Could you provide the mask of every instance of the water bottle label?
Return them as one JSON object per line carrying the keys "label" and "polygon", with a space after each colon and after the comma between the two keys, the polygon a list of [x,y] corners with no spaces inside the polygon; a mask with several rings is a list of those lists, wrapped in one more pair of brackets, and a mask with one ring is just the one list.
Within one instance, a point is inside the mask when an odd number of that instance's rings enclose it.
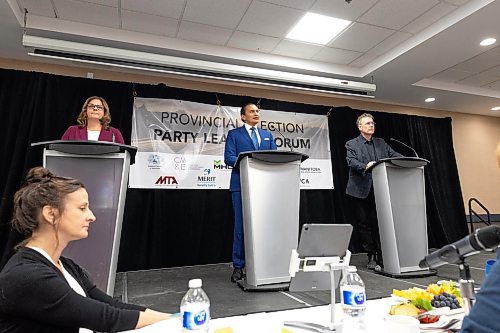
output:
{"label": "water bottle label", "polygon": [[207,310],[203,310],[195,312],[191,312],[185,311],[183,314],[183,328],[191,330],[194,330],[199,329],[205,325],[208,324],[210,317],[209,309],[205,309]]}
{"label": "water bottle label", "polygon": [[343,302],[344,306],[349,307],[365,307],[365,292],[363,291],[344,290],[342,291],[343,295]]}

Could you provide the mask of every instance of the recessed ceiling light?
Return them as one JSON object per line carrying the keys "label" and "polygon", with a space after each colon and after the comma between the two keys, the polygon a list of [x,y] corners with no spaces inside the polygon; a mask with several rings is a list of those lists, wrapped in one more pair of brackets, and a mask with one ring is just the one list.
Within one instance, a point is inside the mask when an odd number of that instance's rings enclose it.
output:
{"label": "recessed ceiling light", "polygon": [[500,111],[500,106],[495,107],[491,108],[492,111]]}
{"label": "recessed ceiling light", "polygon": [[425,101],[426,102],[428,103],[436,101],[435,100],[435,98],[433,97],[429,97],[431,98],[426,98]]}
{"label": "recessed ceiling light", "polygon": [[328,16],[312,13],[306,13],[287,35],[285,38],[306,42],[325,45],[346,28],[351,22],[350,21]]}
{"label": "recessed ceiling light", "polygon": [[480,43],[481,46],[488,46],[493,44],[497,41],[496,40],[495,38],[487,38],[483,40]]}

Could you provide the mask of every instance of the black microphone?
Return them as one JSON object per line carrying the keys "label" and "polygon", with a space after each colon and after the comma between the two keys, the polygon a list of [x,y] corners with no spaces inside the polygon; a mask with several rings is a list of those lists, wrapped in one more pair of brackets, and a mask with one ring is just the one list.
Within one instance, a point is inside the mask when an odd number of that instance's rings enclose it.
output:
{"label": "black microphone", "polygon": [[[275,129],[283,138],[283,144],[284,146],[287,141],[287,138],[280,132],[278,128],[275,128]],[[290,151],[293,152],[293,147],[291,143],[290,146]]]}
{"label": "black microphone", "polygon": [[436,251],[428,255],[418,263],[420,268],[433,268],[438,267],[447,263],[457,263],[465,257],[475,254],[479,251],[485,250],[488,251],[493,250],[500,245],[500,227],[495,225],[475,230],[473,233],[451,244],[447,245]]}
{"label": "black microphone", "polygon": [[398,143],[406,147],[412,151],[414,153],[415,157],[419,157],[416,151],[410,146],[400,141],[393,138],[390,138],[390,141],[393,141]]}

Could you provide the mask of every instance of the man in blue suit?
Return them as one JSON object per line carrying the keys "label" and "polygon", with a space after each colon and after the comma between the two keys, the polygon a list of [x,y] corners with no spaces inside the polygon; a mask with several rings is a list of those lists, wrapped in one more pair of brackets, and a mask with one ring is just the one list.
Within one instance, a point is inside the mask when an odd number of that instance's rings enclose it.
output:
{"label": "man in blue suit", "polygon": [[349,170],[349,177],[346,192],[350,197],[354,211],[354,216],[356,220],[363,250],[368,254],[368,261],[367,268],[371,269],[375,269],[376,265],[381,263],[381,255],[379,234],[371,172],[365,171],[377,161],[384,158],[395,157],[401,157],[402,155],[396,152],[381,138],[373,137],[375,130],[375,124],[373,115],[366,113],[359,116],[356,123],[360,132],[359,136],[347,142],[345,146],[347,151],[346,157]]}
{"label": "man in blue suit", "polygon": [[260,120],[260,110],[255,104],[247,103],[241,108],[240,115],[241,119],[245,124],[238,128],[233,129],[228,132],[224,155],[224,160],[226,165],[233,166],[230,182],[230,190],[232,194],[232,200],[234,212],[234,228],[233,249],[232,258],[234,270],[230,280],[234,283],[246,277],[243,270],[245,266],[245,255],[243,227],[242,204],[240,182],[240,172],[239,167],[234,167],[239,154],[243,152],[258,150],[276,150],[277,148],[271,133],[257,127]]}

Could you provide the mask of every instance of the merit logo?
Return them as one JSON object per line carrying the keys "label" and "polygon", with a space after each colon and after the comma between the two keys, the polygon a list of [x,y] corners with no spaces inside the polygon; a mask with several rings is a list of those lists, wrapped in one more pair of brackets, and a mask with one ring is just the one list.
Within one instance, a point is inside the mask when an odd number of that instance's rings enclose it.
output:
{"label": "merit logo", "polygon": [[198,184],[205,183],[215,183],[216,181],[216,176],[210,176],[211,172],[211,169],[207,168],[203,170],[203,176],[197,176]]}
{"label": "merit logo", "polygon": [[214,182],[216,181],[216,177],[214,176],[198,176],[198,182]]}
{"label": "merit logo", "polygon": [[223,164],[221,160],[214,160],[213,170],[214,169],[230,169],[231,167],[227,165]]}
{"label": "merit logo", "polygon": [[177,185],[178,183],[175,177],[173,176],[160,176],[155,183],[155,185]]}

